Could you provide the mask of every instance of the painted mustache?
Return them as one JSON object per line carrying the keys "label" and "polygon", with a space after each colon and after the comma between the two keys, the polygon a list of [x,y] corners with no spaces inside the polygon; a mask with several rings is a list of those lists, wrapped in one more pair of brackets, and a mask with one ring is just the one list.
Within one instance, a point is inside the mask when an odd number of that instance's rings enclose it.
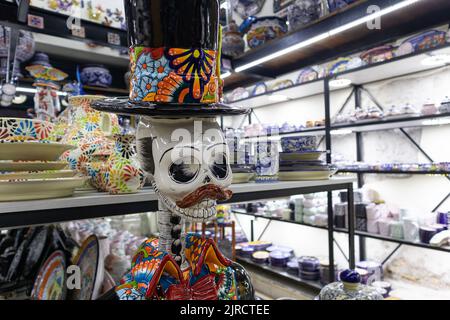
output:
{"label": "painted mustache", "polygon": [[201,187],[189,194],[181,200],[176,202],[178,207],[184,209],[189,208],[201,202],[205,199],[209,199],[213,200],[224,201],[229,200],[232,196],[232,191],[227,189],[222,188],[216,185],[210,184]]}

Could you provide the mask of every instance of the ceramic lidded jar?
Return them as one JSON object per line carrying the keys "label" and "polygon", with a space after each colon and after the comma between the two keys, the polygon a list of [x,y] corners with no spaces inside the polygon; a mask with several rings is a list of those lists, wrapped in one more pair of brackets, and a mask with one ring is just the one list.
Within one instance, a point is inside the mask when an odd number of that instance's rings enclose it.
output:
{"label": "ceramic lidded jar", "polygon": [[235,21],[232,21],[224,30],[224,36],[222,42],[222,50],[223,54],[233,57],[236,57],[244,53],[245,49],[245,43],[237,25]]}
{"label": "ceramic lidded jar", "polygon": [[106,186],[107,191],[112,194],[120,194],[135,193],[144,185],[144,174],[140,166],[137,156],[135,142],[135,135],[127,134],[115,134],[113,137],[115,141],[114,149],[104,169],[103,180]]}
{"label": "ceramic lidded jar", "polygon": [[81,72],[81,81],[84,85],[102,87],[110,87],[112,83],[112,77],[110,71],[102,65],[89,65],[85,66]]}
{"label": "ceramic lidded jar", "polygon": [[328,285],[324,287],[321,291],[319,295],[319,300],[383,300],[383,297],[377,289],[375,288],[364,285],[361,284],[361,275],[357,272],[353,270],[346,270],[342,272],[341,271],[340,276],[341,282],[335,282]]}

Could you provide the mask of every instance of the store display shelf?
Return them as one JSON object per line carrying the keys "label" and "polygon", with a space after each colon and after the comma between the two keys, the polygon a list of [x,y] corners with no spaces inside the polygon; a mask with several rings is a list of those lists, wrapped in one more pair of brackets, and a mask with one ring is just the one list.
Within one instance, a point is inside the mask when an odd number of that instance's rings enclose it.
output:
{"label": "store display shelf", "polygon": [[[11,202],[0,202],[0,229],[14,228],[32,225],[39,225],[78,220],[156,211],[158,210],[158,197],[151,188],[147,188],[136,194],[122,195],[112,195],[95,192],[76,192],[75,197],[55,199]],[[230,187],[234,194],[229,203],[235,203],[247,201],[253,201],[294,195],[298,194],[347,189],[352,185],[355,179],[347,178],[338,178],[327,181],[309,181],[283,182],[259,184],[254,183],[233,185]]]}
{"label": "store display shelf", "polygon": [[397,239],[370,233],[359,231],[355,231],[355,235],[378,240],[390,242],[404,245],[418,247],[433,250],[441,251],[446,252],[450,252],[450,247],[442,247],[432,246],[428,244],[417,242],[413,242],[400,239]]}
{"label": "store display shelf", "polygon": [[129,94],[129,90],[128,89],[118,88],[110,88],[102,87],[86,86],[87,85],[83,86],[83,88],[85,91],[97,93],[110,94],[120,94],[124,96],[126,96]]}
{"label": "store display shelf", "polygon": [[273,276],[277,276],[294,283],[300,286],[305,287],[305,286],[315,291],[319,292],[324,286],[318,281],[314,281],[302,280],[300,277],[290,274],[282,269],[280,268],[274,267],[268,264],[263,265],[257,264],[250,260],[242,257],[238,257],[236,262],[243,264],[244,267],[249,266],[254,268],[260,271],[265,272]]}
{"label": "store display shelf", "polygon": [[445,176],[450,175],[450,171],[437,171],[433,172],[427,171],[399,171],[377,170],[365,170],[361,169],[361,170],[357,169],[351,170],[353,169],[341,169],[337,172],[340,173],[345,173],[366,174],[373,174],[394,175],[416,175]]}
{"label": "store display shelf", "polygon": [[[377,120],[370,120],[345,124],[335,124],[330,127],[333,134],[339,134],[339,130],[348,130],[354,132],[365,132],[374,131],[391,130],[400,128],[417,127],[437,126],[450,124],[450,112],[441,114],[395,118],[389,118]],[[270,136],[270,139],[275,139],[279,137],[286,137],[298,135],[308,135],[312,133],[316,135],[325,135],[325,127],[316,127],[314,128],[306,128],[302,130],[280,133]],[[243,139],[250,142],[268,138],[268,136],[251,136],[243,138]]]}
{"label": "store display shelf", "polygon": [[[314,43],[289,52],[274,59],[260,63],[252,68],[233,74],[226,79],[226,92],[238,87],[245,87],[263,79],[275,78],[301,68],[321,63],[337,57],[335,52],[339,52],[340,56],[354,52],[369,49],[379,45],[419,31],[449,22],[450,3],[446,0],[434,0],[433,6],[429,6],[426,1],[419,1],[382,17],[383,25],[383,32],[368,28],[365,23],[348,29],[344,32],[326,37]],[[367,6],[371,4],[363,1],[362,3],[324,19],[303,29],[292,32],[261,47],[247,52],[233,61],[234,69],[245,66],[251,63],[262,59],[301,42],[337,29],[354,21],[367,16]],[[379,0],[376,5],[381,9],[387,8],[397,4],[403,0]],[[355,84],[361,80],[365,83],[371,81],[379,76],[377,71],[372,77],[368,73],[366,80],[355,75]],[[388,76],[393,72],[393,68],[387,72]]]}
{"label": "store display shelf", "polygon": [[[52,12],[34,7],[30,7],[28,12],[29,14],[43,18],[43,28],[34,28],[20,22],[18,18],[18,8],[16,4],[5,1],[0,1],[0,16],[1,24],[12,27],[39,33],[56,36],[63,38],[68,38],[75,39],[80,41],[93,42],[97,44],[114,48],[126,49],[128,41],[126,31],[114,28],[84,20],[81,20],[80,25],[84,28],[85,34],[85,38],[75,36],[72,34],[72,30],[67,27],[68,16]],[[107,41],[112,33],[121,40],[114,44]]]}

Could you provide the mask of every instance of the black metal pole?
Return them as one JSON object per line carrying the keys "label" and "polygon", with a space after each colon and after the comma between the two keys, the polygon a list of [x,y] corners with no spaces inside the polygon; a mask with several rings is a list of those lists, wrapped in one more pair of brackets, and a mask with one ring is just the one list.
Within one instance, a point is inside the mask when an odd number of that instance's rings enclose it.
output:
{"label": "black metal pole", "polygon": [[254,240],[254,220],[251,220],[251,237],[250,241],[253,242]]}
{"label": "black metal pole", "polygon": [[329,191],[327,194],[328,198],[328,240],[329,262],[329,276],[330,282],[334,282],[335,278],[334,257],[334,220],[333,209],[332,192]]}
{"label": "black metal pole", "polygon": [[354,203],[353,184],[349,184],[347,191],[348,203],[348,219],[349,227],[348,225],[349,237],[349,265],[351,269],[355,269],[356,264],[355,259],[355,226]]}
{"label": "black metal pole", "polygon": [[330,106],[330,96],[329,79],[327,78],[325,79],[324,80],[324,93],[325,115],[325,131],[326,151],[326,155],[327,163],[330,164],[332,159],[331,156],[331,127]]}

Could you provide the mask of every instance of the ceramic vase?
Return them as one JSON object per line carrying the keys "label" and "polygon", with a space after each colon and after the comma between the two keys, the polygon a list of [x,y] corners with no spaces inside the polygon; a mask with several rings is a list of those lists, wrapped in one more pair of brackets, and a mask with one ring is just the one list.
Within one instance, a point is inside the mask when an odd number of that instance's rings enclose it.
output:
{"label": "ceramic vase", "polygon": [[110,87],[112,83],[112,77],[108,69],[101,65],[92,65],[84,67],[81,73],[81,81],[84,85],[102,87]]}
{"label": "ceramic vase", "polygon": [[137,157],[135,142],[135,136],[127,134],[117,134],[113,136],[115,141],[113,153],[109,158],[105,168],[104,169],[103,178],[108,192],[112,194],[120,194],[135,193],[143,186],[144,180],[144,174],[140,167]]}
{"label": "ceramic vase", "polygon": [[223,54],[233,57],[236,57],[244,53],[245,49],[245,43],[237,25],[233,20],[226,28],[224,31],[224,35],[222,43],[222,50]]}

